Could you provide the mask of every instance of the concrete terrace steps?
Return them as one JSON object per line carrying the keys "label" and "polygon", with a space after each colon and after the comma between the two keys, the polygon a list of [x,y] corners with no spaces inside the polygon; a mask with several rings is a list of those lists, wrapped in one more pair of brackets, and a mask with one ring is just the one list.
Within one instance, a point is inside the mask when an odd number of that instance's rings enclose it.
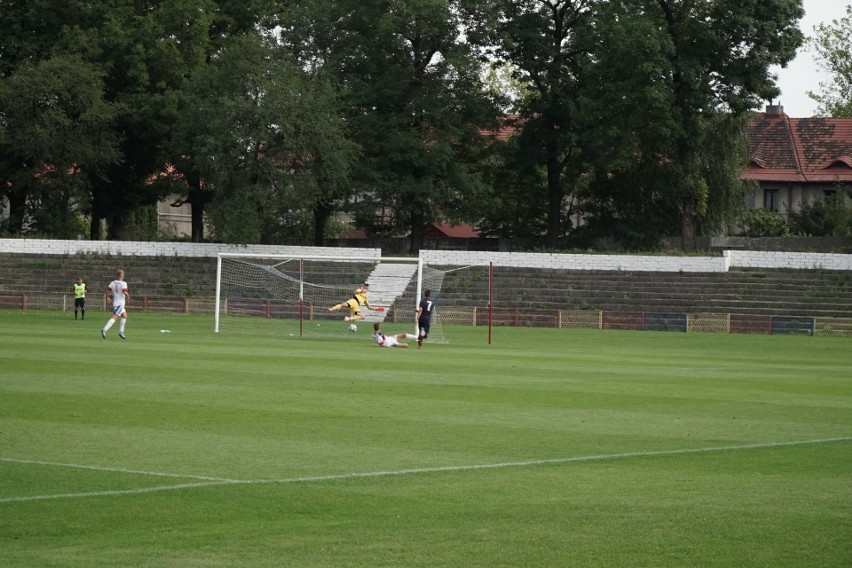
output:
{"label": "concrete terrace steps", "polygon": [[[830,285],[852,282],[852,277],[846,273],[816,273],[812,274],[780,272],[776,274],[765,273],[753,274],[738,272],[687,275],[675,273],[656,273],[652,275],[629,273],[581,274],[569,272],[559,274],[543,275],[517,275],[496,273],[500,278],[501,284],[513,287],[533,286],[542,282],[552,282],[555,278],[579,286],[592,284],[596,286],[628,282],[634,285],[651,284],[663,281],[670,283],[678,283],[685,286],[700,286],[715,285],[719,283],[738,284],[753,286],[795,285],[803,282]],[[501,272],[508,270],[504,268]]]}
{"label": "concrete terrace steps", "polygon": [[[520,302],[495,300],[495,308],[515,308],[546,311],[565,310],[593,310],[639,312],[644,311],[652,312],[725,313],[750,313],[770,315],[816,315],[828,317],[852,317],[852,304],[839,305],[834,302],[823,302],[801,303],[786,301],[757,301],[703,298],[685,299],[639,299],[627,300],[615,298],[604,300],[596,299],[574,302],[525,304]],[[488,303],[480,298],[468,297],[468,302],[453,305],[474,305],[483,307]]]}
{"label": "concrete terrace steps", "polygon": [[608,303],[583,306],[582,309],[598,309],[604,311],[632,311],[690,313],[748,313],[768,315],[799,315],[848,318],[852,316],[848,309],[837,310],[835,306],[829,304],[804,306],[792,303],[715,302],[695,302],[690,304],[680,304],[664,303],[656,304],[650,303],[640,304],[636,303],[630,304]]}
{"label": "concrete terrace steps", "polygon": [[[852,271],[769,269],[740,269],[722,273],[654,272],[494,267],[495,308],[554,311],[561,309],[638,312],[738,313],[764,315],[799,315],[837,317],[852,317]],[[107,255],[45,255],[1,254],[0,259],[0,292],[68,293],[77,276],[82,274],[89,285],[90,294],[99,294],[118,268],[125,269],[133,296],[212,297],[215,292],[216,259],[207,257],[145,256],[126,257]],[[487,279],[460,271],[445,274],[442,298],[443,306],[487,306],[488,292]],[[376,289],[371,291],[371,301],[380,306],[380,287],[378,274],[366,277]]]}
{"label": "concrete terrace steps", "polygon": [[[530,306],[575,303],[612,303],[617,301],[632,303],[648,303],[660,300],[671,303],[702,301],[710,300],[732,302],[748,302],[781,301],[785,303],[807,305],[825,303],[852,309],[852,295],[847,292],[834,290],[815,290],[811,289],[763,292],[759,291],[733,290],[721,288],[710,291],[689,291],[661,286],[653,289],[627,288],[617,290],[548,290],[540,288],[528,293],[509,289],[499,292],[495,291],[495,301]],[[455,290],[452,296],[457,302],[464,300],[487,299],[487,291]]]}
{"label": "concrete terrace steps", "polygon": [[[663,300],[639,302],[616,301],[578,303],[525,305],[518,303],[505,303],[495,302],[495,307],[537,310],[582,310],[677,312],[687,312],[691,313],[708,312],[732,313],[745,312],[764,313],[768,315],[816,315],[836,317],[852,317],[852,313],[848,306],[840,306],[830,303],[799,304],[788,302],[717,301],[711,300],[679,301],[669,301]],[[484,308],[485,303],[478,304],[472,302],[466,305],[477,305]]]}
{"label": "concrete terrace steps", "polygon": [[[385,263],[379,262],[375,267],[368,278],[370,292],[369,297],[371,307],[391,306],[399,297],[403,295],[407,287],[417,270],[417,264]],[[377,311],[370,314],[374,320],[383,321],[389,312]]]}
{"label": "concrete terrace steps", "polygon": [[103,257],[91,255],[67,256],[32,256],[16,254],[0,255],[0,291],[20,292],[34,290],[47,293],[63,293],[69,291],[71,285],[79,275],[83,276],[88,285],[90,293],[102,290],[114,277],[116,270],[120,268],[126,271],[132,295],[167,296],[212,296],[215,291],[216,259],[203,258],[153,257]]}
{"label": "concrete terrace steps", "polygon": [[[576,271],[558,271],[543,269],[513,269],[502,267],[494,272],[495,306],[513,306],[523,309],[598,309],[606,311],[705,312],[762,314],[767,315],[804,315],[834,317],[852,317],[852,274],[845,272],[778,270],[741,270],[725,273],[704,273]],[[487,282],[449,276],[445,288],[453,292],[447,298],[447,305],[474,305],[483,306],[487,304]]]}
{"label": "concrete terrace steps", "polygon": [[[833,283],[816,283],[806,282],[752,286],[720,282],[704,286],[681,286],[674,282],[669,282],[664,280],[652,283],[642,283],[620,282],[616,284],[602,283],[598,285],[594,283],[587,283],[581,286],[566,281],[537,282],[534,286],[516,287],[499,280],[495,281],[495,292],[499,297],[507,294],[518,297],[522,301],[542,300],[592,296],[609,298],[622,296],[637,297],[698,297],[703,296],[740,298],[770,298],[780,296],[787,298],[801,298],[805,301],[824,296],[840,302],[852,302],[852,286]],[[455,286],[452,291],[456,294],[467,292],[477,295],[487,292],[484,284],[477,286]]]}
{"label": "concrete terrace steps", "polygon": [[620,283],[616,285],[603,284],[599,286],[594,285],[576,286],[566,283],[539,283],[534,287],[509,287],[501,285],[505,290],[511,290],[513,294],[524,296],[534,295],[538,296],[556,293],[563,295],[611,295],[651,293],[669,294],[674,295],[680,294],[692,296],[701,295],[722,295],[767,296],[782,295],[789,296],[815,294],[828,294],[838,298],[849,292],[849,287],[833,285],[824,286],[807,283],[795,285],[755,287],[718,284],[710,286],[693,287],[681,286],[671,282],[662,281],[653,284],[631,283]]}

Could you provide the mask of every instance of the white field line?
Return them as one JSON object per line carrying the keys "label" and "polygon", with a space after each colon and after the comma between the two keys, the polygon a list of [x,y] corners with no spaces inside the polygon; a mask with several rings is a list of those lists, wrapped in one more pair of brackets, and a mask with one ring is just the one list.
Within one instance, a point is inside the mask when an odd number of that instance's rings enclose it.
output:
{"label": "white field line", "polygon": [[191,474],[167,473],[157,472],[100,466],[69,463],[29,460],[10,458],[6,458],[0,457],[0,462],[7,462],[32,465],[39,465],[64,468],[84,469],[116,473],[124,473],[151,476],[190,479],[228,483],[238,481],[230,479],[217,477],[200,476]]}
{"label": "white field line", "polygon": [[241,480],[181,474],[149,472],[106,467],[0,458],[0,462],[35,464],[113,472],[131,473],[163,477],[198,479],[198,483],[190,483],[130,489],[0,498],[0,503],[88,497],[130,495],[204,487],[230,485],[286,484],[383,477],[448,472],[458,472],[495,469],[530,467],[535,466],[633,458],[659,457],[676,455],[787,447],[852,441],[852,436],[798,441],[777,442],[668,450],[637,452],[629,452],[534,460],[453,466],[441,466],[368,472],[360,472],[275,479]]}
{"label": "white field line", "polygon": [[241,483],[239,482],[221,481],[203,482],[141,488],[122,490],[112,490],[72,493],[40,495],[12,497],[0,498],[0,503],[5,503],[31,501],[38,501],[60,499],[109,496],[130,495],[187,489],[191,488],[226,485],[232,483]]}

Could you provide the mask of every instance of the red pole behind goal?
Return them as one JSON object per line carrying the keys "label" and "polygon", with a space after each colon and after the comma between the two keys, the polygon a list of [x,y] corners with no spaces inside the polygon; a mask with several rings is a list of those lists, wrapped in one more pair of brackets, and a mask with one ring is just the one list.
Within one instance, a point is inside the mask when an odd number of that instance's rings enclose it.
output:
{"label": "red pole behind goal", "polygon": [[303,335],[303,322],[304,318],[303,314],[304,302],[303,294],[304,276],[304,260],[301,258],[299,262],[300,266],[300,274],[299,307],[299,336],[302,337]]}
{"label": "red pole behind goal", "polygon": [[488,344],[491,345],[492,341],[492,334],[493,312],[493,261],[489,263],[488,286],[489,286],[488,305],[489,310],[488,313]]}

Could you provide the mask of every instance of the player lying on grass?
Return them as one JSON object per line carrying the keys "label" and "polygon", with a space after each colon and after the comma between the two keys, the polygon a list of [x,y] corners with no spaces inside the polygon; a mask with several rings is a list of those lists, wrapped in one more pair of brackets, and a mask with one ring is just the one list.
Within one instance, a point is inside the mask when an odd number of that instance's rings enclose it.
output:
{"label": "player lying on grass", "polygon": [[409,339],[417,339],[416,335],[404,333],[389,336],[384,334],[381,329],[381,324],[377,321],[374,325],[374,332],[372,336],[380,347],[393,347],[406,348],[410,346],[402,341],[404,340]]}

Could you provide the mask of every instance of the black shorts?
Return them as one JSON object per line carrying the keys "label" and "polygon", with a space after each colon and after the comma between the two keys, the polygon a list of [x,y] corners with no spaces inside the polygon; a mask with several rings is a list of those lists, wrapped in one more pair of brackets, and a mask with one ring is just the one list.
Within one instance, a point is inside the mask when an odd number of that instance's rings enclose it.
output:
{"label": "black shorts", "polygon": [[81,307],[79,308],[84,308],[85,306],[85,298],[75,298],[74,303],[74,307],[76,308]]}
{"label": "black shorts", "polygon": [[418,321],[418,328],[422,330],[426,334],[428,334],[430,330],[430,319],[422,319]]}

